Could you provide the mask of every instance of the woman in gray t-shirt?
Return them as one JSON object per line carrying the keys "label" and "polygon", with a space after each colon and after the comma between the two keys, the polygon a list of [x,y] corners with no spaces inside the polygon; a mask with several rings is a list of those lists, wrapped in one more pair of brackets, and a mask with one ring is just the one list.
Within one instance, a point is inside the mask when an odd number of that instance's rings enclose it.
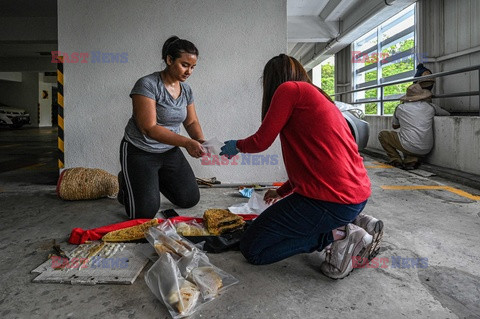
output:
{"label": "woman in gray t-shirt", "polygon": [[[194,70],[198,55],[198,49],[189,41],[173,36],[164,43],[162,50],[162,58],[166,64],[164,70],[140,78],[134,86],[130,94],[133,105],[133,113],[125,129],[125,134],[120,146],[120,158],[122,170],[119,174],[120,191],[117,199],[125,206],[128,218],[153,218],[160,208],[160,192],[175,205],[184,208],[192,207],[198,203],[200,196],[194,173],[179,147],[184,147],[192,158],[199,158],[205,153],[203,148],[204,136],[196,114],[192,91],[188,84],[184,83]],[[182,123],[190,138],[180,135],[180,127]]]}

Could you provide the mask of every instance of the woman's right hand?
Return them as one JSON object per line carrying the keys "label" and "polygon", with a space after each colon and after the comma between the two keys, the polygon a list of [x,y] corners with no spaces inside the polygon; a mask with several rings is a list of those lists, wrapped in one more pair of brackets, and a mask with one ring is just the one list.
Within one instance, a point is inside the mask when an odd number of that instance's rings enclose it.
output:
{"label": "woman's right hand", "polygon": [[264,201],[269,205],[274,203],[280,199],[281,197],[278,193],[276,189],[270,189],[265,193],[264,197]]}
{"label": "woman's right hand", "polygon": [[192,139],[190,139],[187,143],[185,147],[185,148],[189,154],[191,156],[195,158],[199,158],[203,156],[205,154],[205,150],[203,146],[197,141]]}

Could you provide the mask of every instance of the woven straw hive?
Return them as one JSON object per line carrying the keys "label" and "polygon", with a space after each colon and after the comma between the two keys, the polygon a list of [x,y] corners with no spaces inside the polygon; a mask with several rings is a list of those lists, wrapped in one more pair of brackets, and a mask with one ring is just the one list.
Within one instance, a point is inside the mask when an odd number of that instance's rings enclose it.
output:
{"label": "woven straw hive", "polygon": [[103,170],[94,168],[86,168],[78,167],[76,168],[65,169],[61,174],[57,184],[57,193],[59,197],[65,200],[72,200],[95,199],[103,197],[112,197],[117,195],[119,189],[117,177]]}

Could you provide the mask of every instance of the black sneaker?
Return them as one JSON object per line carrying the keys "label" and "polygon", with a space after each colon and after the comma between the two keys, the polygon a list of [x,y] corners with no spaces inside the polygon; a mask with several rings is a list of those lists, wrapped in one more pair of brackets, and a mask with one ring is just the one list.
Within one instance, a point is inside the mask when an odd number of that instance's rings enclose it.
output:
{"label": "black sneaker", "polygon": [[416,169],[421,165],[417,162],[413,163],[411,163],[405,164],[403,169],[406,170],[414,170]]}
{"label": "black sneaker", "polygon": [[391,161],[387,163],[387,164],[397,168],[404,169],[404,167],[403,163],[402,163],[398,161]]}

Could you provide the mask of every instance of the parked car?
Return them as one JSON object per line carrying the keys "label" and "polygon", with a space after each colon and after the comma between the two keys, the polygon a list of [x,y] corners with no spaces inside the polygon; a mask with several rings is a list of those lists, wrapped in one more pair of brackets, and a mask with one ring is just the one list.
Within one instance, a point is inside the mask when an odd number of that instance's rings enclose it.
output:
{"label": "parked car", "polygon": [[358,150],[363,150],[367,145],[369,137],[369,123],[363,120],[364,115],[364,111],[360,108],[350,104],[342,102],[336,101],[335,102],[336,105],[342,113],[348,124],[350,128],[352,134],[358,146]]}
{"label": "parked car", "polygon": [[30,114],[26,113],[26,111],[22,109],[14,108],[4,104],[0,103],[0,126],[14,128],[19,128],[26,124],[30,124]]}

